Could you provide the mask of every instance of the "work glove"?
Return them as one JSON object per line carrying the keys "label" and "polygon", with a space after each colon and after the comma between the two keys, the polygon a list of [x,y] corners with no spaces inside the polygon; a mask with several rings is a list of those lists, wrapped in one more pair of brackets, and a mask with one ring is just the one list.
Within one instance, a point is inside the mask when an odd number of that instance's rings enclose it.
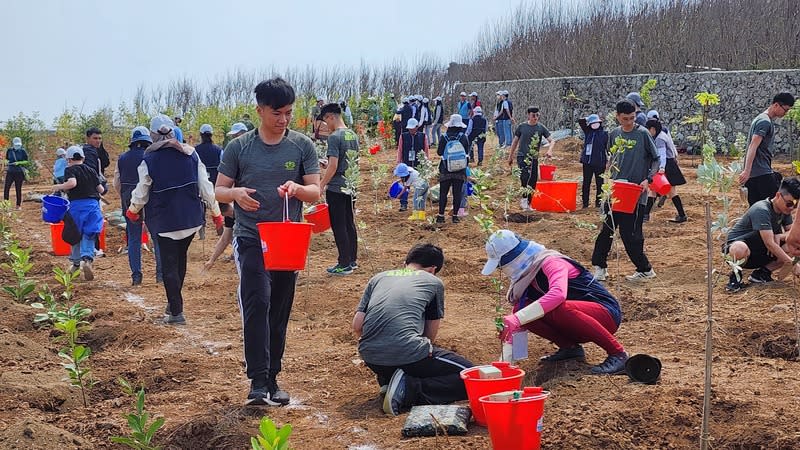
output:
{"label": "work glove", "polygon": [[141,215],[133,212],[132,211],[128,209],[125,213],[126,218],[130,220],[135,223],[141,223]]}
{"label": "work glove", "polygon": [[514,314],[510,314],[503,317],[503,330],[500,334],[500,338],[503,342],[510,343],[512,342],[512,335],[520,331],[521,325],[519,318]]}
{"label": "work glove", "polygon": [[212,218],[218,236],[222,234],[224,225],[224,219],[222,215],[219,215]]}

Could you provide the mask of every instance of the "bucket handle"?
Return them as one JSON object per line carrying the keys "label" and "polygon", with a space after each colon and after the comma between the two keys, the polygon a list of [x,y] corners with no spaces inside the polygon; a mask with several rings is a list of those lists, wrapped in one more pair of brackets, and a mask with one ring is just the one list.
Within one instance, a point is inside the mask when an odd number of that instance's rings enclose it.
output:
{"label": "bucket handle", "polygon": [[289,215],[289,201],[288,194],[284,192],[284,199],[283,218],[283,222],[290,222]]}

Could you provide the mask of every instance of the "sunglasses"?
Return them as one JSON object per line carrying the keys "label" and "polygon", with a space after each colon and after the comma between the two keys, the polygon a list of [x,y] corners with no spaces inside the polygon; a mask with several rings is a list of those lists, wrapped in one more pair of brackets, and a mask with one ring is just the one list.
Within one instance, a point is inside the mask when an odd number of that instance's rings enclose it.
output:
{"label": "sunglasses", "polygon": [[793,208],[797,207],[798,203],[798,199],[791,198],[791,200],[787,200],[787,199],[784,195],[781,196],[787,208],[793,209]]}

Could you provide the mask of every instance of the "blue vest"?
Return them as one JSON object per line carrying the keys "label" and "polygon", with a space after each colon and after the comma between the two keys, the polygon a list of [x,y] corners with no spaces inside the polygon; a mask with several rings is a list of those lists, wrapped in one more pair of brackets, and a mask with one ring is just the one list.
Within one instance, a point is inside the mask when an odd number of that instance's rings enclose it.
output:
{"label": "blue vest", "polygon": [[220,147],[212,143],[201,143],[195,147],[195,151],[205,166],[211,182],[215,185],[218,172],[218,167],[220,163],[222,150]]}
{"label": "blue vest", "polygon": [[148,202],[145,206],[145,220],[149,229],[156,234],[193,228],[202,225],[203,219],[203,208],[199,193],[198,178],[197,172],[199,159],[196,153],[187,155],[173,148],[167,147],[146,154],[143,159],[147,166],[149,175],[152,180]]}
{"label": "blue vest", "polygon": [[[606,289],[599,281],[593,279],[592,275],[582,266],[573,260],[567,258],[565,259],[581,272],[578,277],[568,280],[568,289],[566,298],[570,300],[576,300],[593,302],[601,304],[610,314],[618,327],[621,322],[622,318],[621,308],[618,302]],[[540,271],[535,278],[537,289],[533,286],[529,286],[525,295],[522,296],[518,303],[518,310],[541,298],[549,289],[549,282],[544,271]]]}
{"label": "blue vest", "polygon": [[425,137],[423,133],[419,132],[412,136],[410,132],[404,132],[402,135],[402,159],[404,163],[410,167],[416,167],[418,160],[417,156],[420,151],[423,151],[424,147],[424,141]]}
{"label": "blue vest", "polygon": [[121,188],[121,201],[123,212],[130,206],[130,201],[132,193],[139,181],[138,168],[142,161],[144,154],[144,148],[138,146],[129,148],[129,150],[121,154],[118,159],[118,169]]}

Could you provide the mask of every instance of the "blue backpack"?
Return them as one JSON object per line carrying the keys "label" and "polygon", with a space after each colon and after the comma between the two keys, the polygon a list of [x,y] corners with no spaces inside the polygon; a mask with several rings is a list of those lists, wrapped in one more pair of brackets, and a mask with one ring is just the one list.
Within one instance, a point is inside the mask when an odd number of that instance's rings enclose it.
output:
{"label": "blue backpack", "polygon": [[457,172],[466,169],[468,165],[467,162],[467,156],[466,151],[463,145],[460,141],[460,139],[464,134],[460,132],[452,141],[446,135],[442,137],[447,141],[443,153],[443,157],[447,171],[450,172]]}

